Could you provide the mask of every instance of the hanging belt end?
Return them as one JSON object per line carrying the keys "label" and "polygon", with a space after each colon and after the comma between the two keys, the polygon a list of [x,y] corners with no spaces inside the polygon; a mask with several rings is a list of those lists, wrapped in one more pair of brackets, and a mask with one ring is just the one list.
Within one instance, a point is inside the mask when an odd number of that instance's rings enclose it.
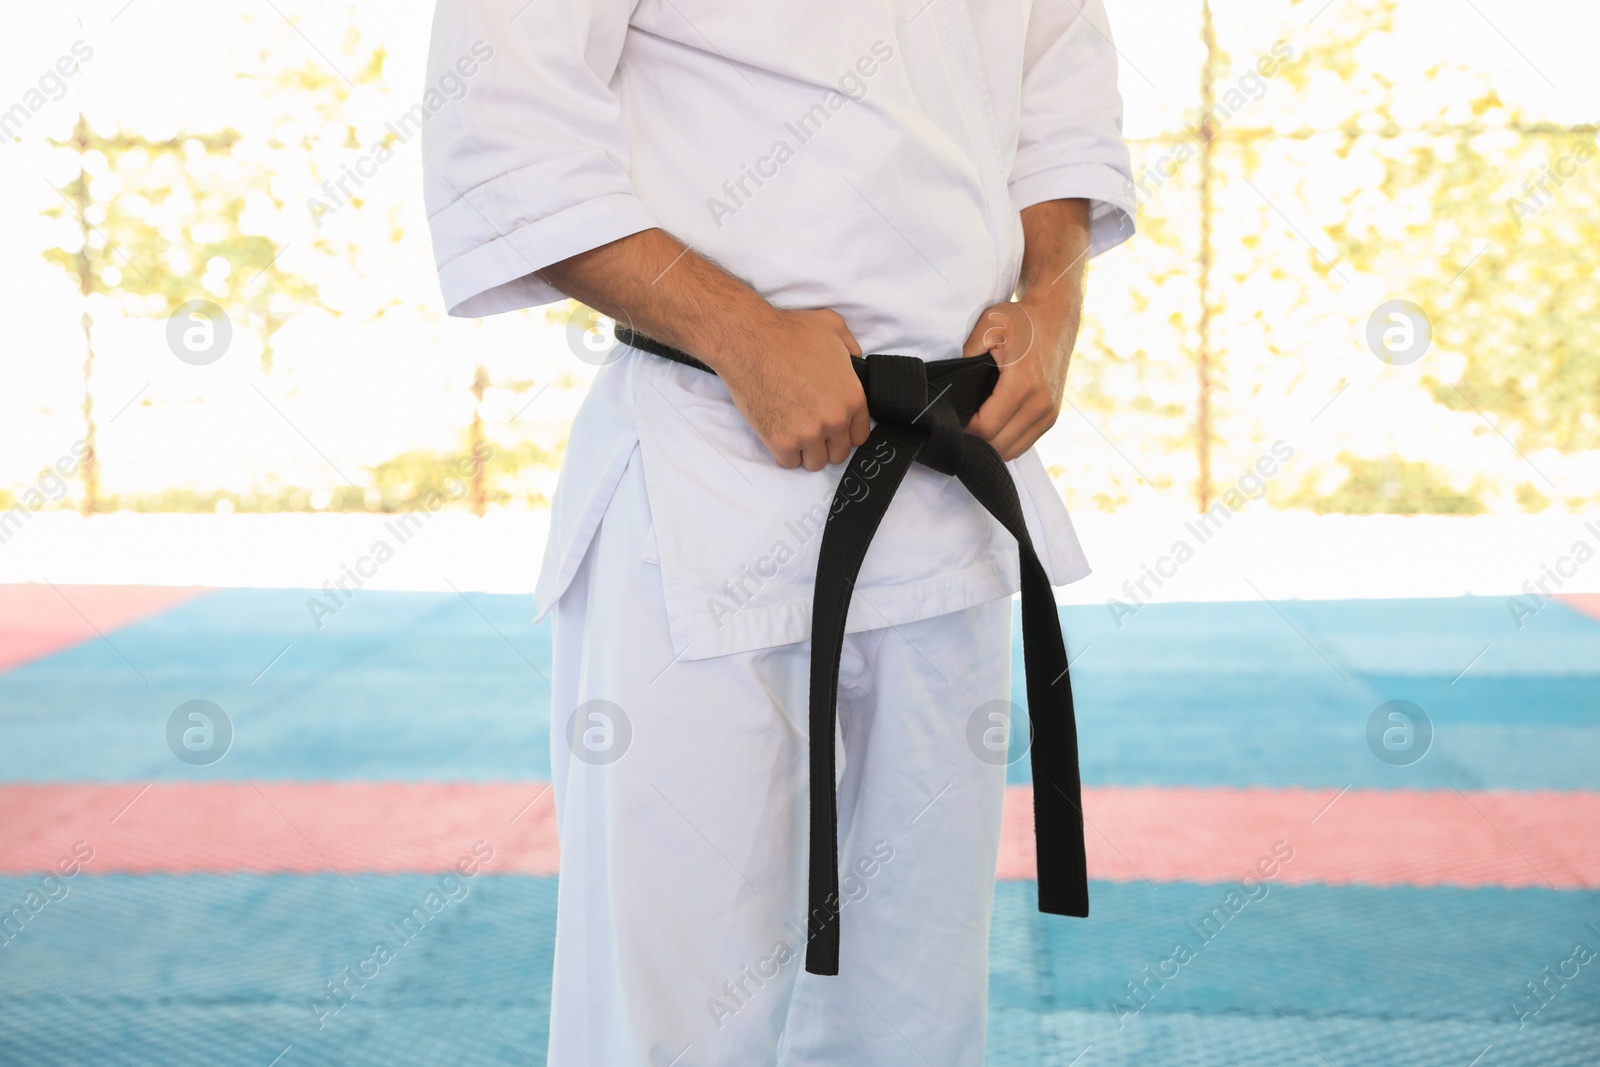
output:
{"label": "hanging belt end", "polygon": [[833,914],[814,934],[808,943],[806,950],[805,970],[809,973],[824,976],[837,976],[839,972],[840,938],[838,916]]}
{"label": "hanging belt end", "polygon": [[1039,902],[1039,910],[1043,913],[1086,919],[1089,915],[1089,901],[1086,889],[1064,893],[1046,894],[1041,887]]}

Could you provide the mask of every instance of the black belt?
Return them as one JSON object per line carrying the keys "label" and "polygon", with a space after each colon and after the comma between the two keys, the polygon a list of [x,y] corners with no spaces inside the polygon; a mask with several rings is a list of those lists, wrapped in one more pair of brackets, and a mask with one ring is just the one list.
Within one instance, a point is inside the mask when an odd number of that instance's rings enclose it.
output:
{"label": "black belt", "polygon": [[[1081,917],[1088,915],[1088,893],[1076,728],[1066,652],[1050,582],[1031,544],[1015,484],[994,447],[961,429],[992,391],[1000,373],[992,356],[931,361],[889,353],[852,358],[875,424],[865,444],[854,450],[833,502],[820,545],[813,604],[809,715],[810,747],[810,847],[806,971],[821,975],[837,975],[839,955],[838,837],[834,741],[838,680],[848,608],[864,556],[893,496],[914,460],[956,478],[1018,541],[1021,566],[1022,621],[1031,746],[1039,908],[1041,912]],[[619,342],[710,373],[715,371],[692,356],[618,325],[614,331]],[[856,495],[851,488],[870,482],[870,491]]]}

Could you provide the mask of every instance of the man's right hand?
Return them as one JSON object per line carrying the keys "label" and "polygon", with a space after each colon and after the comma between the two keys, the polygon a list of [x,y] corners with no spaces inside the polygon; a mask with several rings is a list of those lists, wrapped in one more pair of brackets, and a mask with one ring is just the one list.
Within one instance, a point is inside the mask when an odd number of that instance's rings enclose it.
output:
{"label": "man's right hand", "polygon": [[663,342],[685,350],[711,366],[724,381],[738,409],[781,466],[816,471],[847,459],[852,448],[865,442],[870,428],[864,393],[849,360],[862,352],[840,315],[832,310],[778,310],[747,284],[661,230],[649,228],[547,266],[537,273],[554,288]]}
{"label": "man's right hand", "polygon": [[865,443],[870,429],[865,395],[849,359],[862,353],[841,315],[830,309],[804,310],[772,310],[743,335],[744,340],[713,367],[725,383],[736,406],[781,466],[815,471],[847,459],[852,448]]}

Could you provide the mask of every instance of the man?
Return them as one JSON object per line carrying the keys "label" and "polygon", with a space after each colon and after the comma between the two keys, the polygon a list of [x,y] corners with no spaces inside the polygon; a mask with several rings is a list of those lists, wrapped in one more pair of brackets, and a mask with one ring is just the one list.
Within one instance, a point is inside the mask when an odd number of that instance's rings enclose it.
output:
{"label": "man", "polygon": [[[822,0],[782,5],[702,0],[439,0],[429,81],[472,68],[426,126],[426,196],[443,289],[451,315],[481,316],[571,297],[615,319],[631,342],[600,370],[570,434],[536,605],[554,614],[553,783],[562,853],[549,1049],[552,1067],[982,1063],[988,934],[1006,762],[983,739],[1009,696],[1011,597],[1020,587],[1019,544],[959,480],[919,462],[903,477],[850,588],[837,677],[837,737],[807,736],[813,588],[828,514],[869,498],[894,449],[843,466],[874,425],[853,356],[890,352],[926,360],[991,355],[1002,369],[966,430],[1005,459],[1043,572],[1057,585],[1088,573],[1070,522],[1031,445],[1055,422],[1078,324],[1086,259],[1131,235],[1134,210],[1112,44],[1101,0]],[[809,797],[837,786],[836,968],[808,959],[807,849]],[[837,746],[835,782],[809,780],[810,745]]]}

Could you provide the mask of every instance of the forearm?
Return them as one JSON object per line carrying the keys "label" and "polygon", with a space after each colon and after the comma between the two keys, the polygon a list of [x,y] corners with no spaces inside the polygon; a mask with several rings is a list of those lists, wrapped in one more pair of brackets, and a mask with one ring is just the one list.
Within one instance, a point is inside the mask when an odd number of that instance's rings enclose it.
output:
{"label": "forearm", "polygon": [[1051,333],[1069,352],[1075,340],[1084,297],[1090,237],[1090,205],[1087,199],[1064,199],[1041,202],[1023,210],[1021,216],[1024,233],[1024,252],[1016,296],[1035,311],[1044,313],[1062,328]]}
{"label": "forearm", "polygon": [[1055,422],[1061,406],[1067,371],[1079,326],[1089,245],[1090,204],[1084,199],[1060,199],[1035,204],[1021,211],[1025,245],[1015,300],[993,305],[981,312],[962,351],[966,356],[990,353],[1000,366],[1000,377],[993,393],[967,426],[967,430],[987,441],[1008,461],[1023,453]]}
{"label": "forearm", "polygon": [[782,467],[804,466],[811,471],[846,460],[851,448],[864,442],[870,429],[865,397],[849,359],[861,352],[842,317],[830,309],[776,310],[751,287],[659,229],[648,229],[546,267],[540,274],[554,288],[645,334],[694,355],[718,373],[736,406]]}
{"label": "forearm", "polygon": [[745,352],[744,342],[762,325],[769,324],[776,310],[754,289],[660,229],[648,229],[543,268],[540,275],[559,291],[646,335],[686,351],[720,372]]}

